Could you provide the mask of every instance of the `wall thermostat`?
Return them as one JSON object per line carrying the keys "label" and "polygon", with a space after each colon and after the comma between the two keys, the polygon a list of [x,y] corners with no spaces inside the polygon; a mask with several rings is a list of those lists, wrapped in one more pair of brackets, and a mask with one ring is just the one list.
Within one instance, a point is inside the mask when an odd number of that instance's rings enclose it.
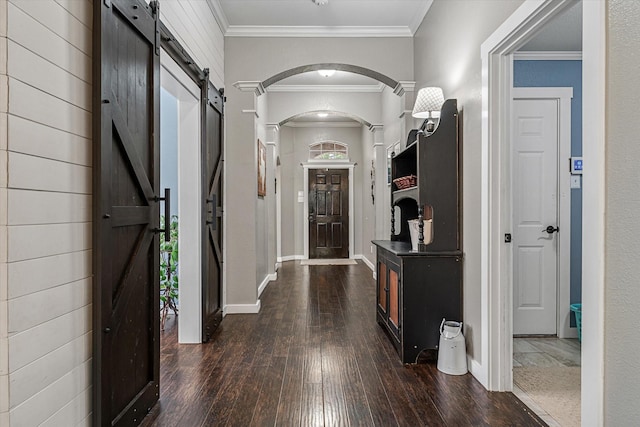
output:
{"label": "wall thermostat", "polygon": [[583,161],[582,157],[571,157],[570,160],[570,170],[571,174],[582,174],[583,172]]}

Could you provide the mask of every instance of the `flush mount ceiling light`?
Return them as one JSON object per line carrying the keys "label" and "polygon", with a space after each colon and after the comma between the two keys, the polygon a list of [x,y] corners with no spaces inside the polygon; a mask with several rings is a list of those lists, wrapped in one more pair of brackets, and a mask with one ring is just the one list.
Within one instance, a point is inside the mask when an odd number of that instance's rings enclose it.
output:
{"label": "flush mount ceiling light", "polygon": [[328,4],[328,0],[312,0],[313,3],[319,6],[325,5]]}
{"label": "flush mount ceiling light", "polygon": [[328,117],[328,113],[324,112],[319,112],[321,113],[317,113],[317,116],[321,118],[323,118]]}
{"label": "flush mount ceiling light", "polygon": [[336,70],[318,70],[318,72],[321,76],[325,77],[329,77],[333,75],[334,74]]}

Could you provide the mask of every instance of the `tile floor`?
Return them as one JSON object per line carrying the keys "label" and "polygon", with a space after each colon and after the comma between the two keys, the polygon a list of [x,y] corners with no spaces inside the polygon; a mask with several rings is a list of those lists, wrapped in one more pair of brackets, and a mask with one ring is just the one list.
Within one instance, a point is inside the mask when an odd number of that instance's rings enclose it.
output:
{"label": "tile floor", "polygon": [[[578,339],[560,339],[556,337],[514,337],[513,342],[513,367],[530,366],[546,367],[563,366],[581,366],[581,347]],[[514,384],[513,393],[551,427],[561,427],[548,413]],[[577,383],[576,388],[581,387]]]}

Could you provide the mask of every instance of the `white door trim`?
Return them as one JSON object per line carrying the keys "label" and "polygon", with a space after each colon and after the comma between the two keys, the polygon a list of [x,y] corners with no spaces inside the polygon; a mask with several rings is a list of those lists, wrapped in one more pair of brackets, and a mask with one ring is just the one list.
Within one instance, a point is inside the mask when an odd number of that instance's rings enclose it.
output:
{"label": "white door trim", "polygon": [[176,161],[178,165],[178,201],[179,233],[178,241],[179,249],[179,289],[180,321],[178,325],[178,343],[202,343],[202,267],[201,244],[202,239],[200,190],[201,186],[201,122],[200,89],[193,81],[165,51],[161,49],[161,86],[178,99],[178,157]]}
{"label": "white door trim", "polygon": [[[512,81],[508,57],[530,38],[552,17],[575,3],[571,0],[528,0],[481,45],[482,66],[481,231],[481,336],[481,363],[472,364],[475,376],[490,390],[509,390],[512,386],[512,359],[511,326],[505,316],[505,310],[510,309],[511,295],[506,295],[503,266],[507,258],[501,238],[505,231],[503,218],[500,214],[503,192],[501,186],[505,170],[500,166],[504,155],[502,144],[508,135],[510,86]],[[604,380],[604,229],[605,166],[606,44],[606,1],[583,1],[583,104],[590,107],[583,109],[583,158],[588,166],[583,178],[583,279],[582,302],[583,306],[582,361],[582,419],[599,426],[603,424]]]}
{"label": "white door trim", "polygon": [[[558,154],[558,226],[561,231],[557,234],[558,242],[558,279],[556,321],[558,338],[577,338],[577,328],[570,328],[569,322],[570,316],[570,263],[562,261],[570,260],[571,200],[570,177],[567,159],[571,156],[571,100],[573,96],[573,87],[520,87],[512,89],[513,99],[550,99],[558,101],[558,141],[559,145]],[[509,209],[513,211],[512,203],[508,203]]]}
{"label": "white door trim", "polygon": [[351,162],[312,162],[300,163],[303,168],[304,187],[303,222],[303,239],[304,253],[303,260],[309,260],[309,205],[308,194],[309,182],[308,175],[309,169],[318,169],[322,168],[329,169],[349,169],[349,258],[354,260],[354,246],[355,242],[354,221],[354,168],[357,163]]}

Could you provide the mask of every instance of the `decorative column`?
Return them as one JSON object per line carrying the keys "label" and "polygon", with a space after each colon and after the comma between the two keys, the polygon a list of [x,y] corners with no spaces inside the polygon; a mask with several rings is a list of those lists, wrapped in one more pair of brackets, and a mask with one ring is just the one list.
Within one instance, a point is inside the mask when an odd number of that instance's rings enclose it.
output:
{"label": "decorative column", "polygon": [[393,92],[401,98],[401,107],[399,112],[401,143],[401,148],[406,147],[406,138],[409,131],[415,127],[415,120],[411,114],[415,100],[415,90],[416,82],[410,81],[399,81]]}
{"label": "decorative column", "polygon": [[225,230],[232,230],[233,234],[224,232],[226,249],[224,266],[226,275],[224,314],[243,313],[258,313],[260,308],[256,278],[257,252],[256,222],[257,212],[257,125],[258,117],[257,98],[265,92],[260,81],[238,81],[228,88],[225,94],[227,101],[225,108],[225,127],[227,128],[225,144]]}
{"label": "decorative column", "polygon": [[280,251],[280,223],[281,209],[280,200],[281,196],[279,188],[279,124],[266,124],[267,171],[267,193],[268,203],[267,207],[268,223],[267,237],[268,243],[268,252],[267,261],[268,271],[271,280],[277,279],[277,268],[276,264]]}
{"label": "decorative column", "polygon": [[370,129],[373,134],[373,155],[376,172],[375,183],[375,233],[374,235],[376,239],[385,239],[389,237],[384,235],[386,213],[389,206],[387,202],[390,196],[388,195],[389,189],[387,182],[387,171],[386,152],[384,144],[384,125],[371,125]]}

